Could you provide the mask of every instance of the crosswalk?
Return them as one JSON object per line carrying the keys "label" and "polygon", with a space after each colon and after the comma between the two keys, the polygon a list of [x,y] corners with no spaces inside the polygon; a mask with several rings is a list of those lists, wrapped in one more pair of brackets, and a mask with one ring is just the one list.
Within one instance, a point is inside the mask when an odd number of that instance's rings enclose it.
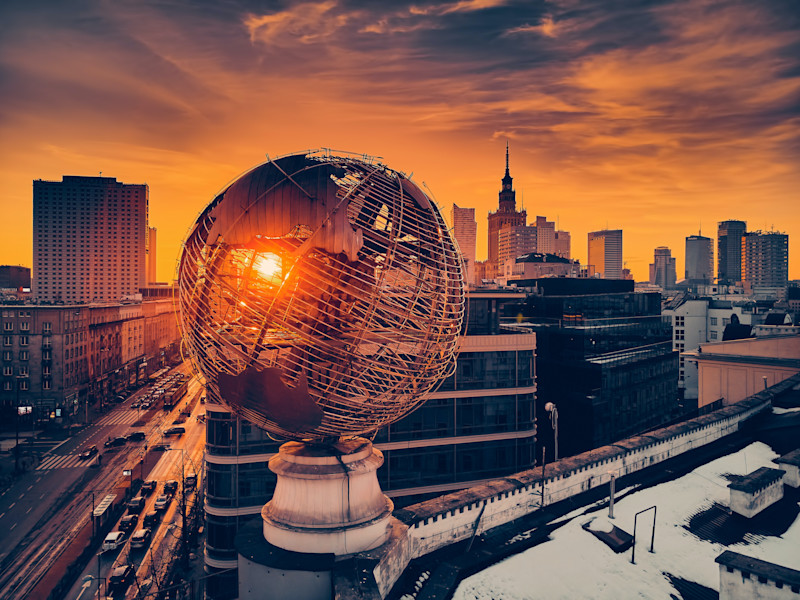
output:
{"label": "crosswalk", "polygon": [[36,470],[47,470],[65,468],[69,468],[88,467],[92,461],[90,460],[82,460],[78,454],[69,454],[67,455],[56,455],[50,456],[43,460]]}
{"label": "crosswalk", "polygon": [[139,417],[138,411],[134,410],[127,410],[123,411],[115,411],[103,417],[93,424],[96,426],[128,425],[137,421]]}

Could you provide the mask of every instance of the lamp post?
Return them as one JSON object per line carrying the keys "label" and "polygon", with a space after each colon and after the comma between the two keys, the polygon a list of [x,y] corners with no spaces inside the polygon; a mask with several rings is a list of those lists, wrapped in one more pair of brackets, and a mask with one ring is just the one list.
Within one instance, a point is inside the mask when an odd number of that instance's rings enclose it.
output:
{"label": "lamp post", "polygon": [[184,464],[185,460],[185,452],[184,448],[171,448],[167,451],[181,451],[181,482],[180,480],[181,492],[180,506],[181,514],[181,557],[182,565],[185,567],[188,561],[188,541],[186,517],[185,480]]}
{"label": "lamp post", "polygon": [[551,423],[554,433],[554,461],[558,461],[559,457],[558,444],[558,411],[555,403],[549,402],[545,404],[545,410],[550,413]]}

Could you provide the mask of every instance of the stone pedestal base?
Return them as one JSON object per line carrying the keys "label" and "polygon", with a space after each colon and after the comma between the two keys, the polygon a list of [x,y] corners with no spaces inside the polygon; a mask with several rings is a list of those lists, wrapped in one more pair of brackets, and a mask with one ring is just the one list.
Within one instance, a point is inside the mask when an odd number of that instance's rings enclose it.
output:
{"label": "stone pedestal base", "polygon": [[383,456],[368,440],[361,438],[347,438],[331,446],[317,446],[296,442],[289,442],[281,446],[278,454],[269,461],[269,467],[278,477],[273,499],[262,508],[264,538],[272,545],[292,552],[322,554],[331,553],[339,557],[376,548],[385,542],[389,534],[389,521],[394,504],[382,493],[378,484],[376,472],[383,462]]}

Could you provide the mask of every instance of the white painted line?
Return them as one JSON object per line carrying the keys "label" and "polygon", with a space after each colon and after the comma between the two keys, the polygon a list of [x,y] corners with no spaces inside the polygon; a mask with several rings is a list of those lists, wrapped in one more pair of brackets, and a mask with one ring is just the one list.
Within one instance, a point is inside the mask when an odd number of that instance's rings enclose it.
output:
{"label": "white painted line", "polygon": [[0,518],[2,518],[5,514],[5,512],[1,513],[0,514]]}
{"label": "white painted line", "polygon": [[46,493],[43,493],[40,497],[40,499],[43,499],[45,497]]}
{"label": "white painted line", "polygon": [[33,486],[33,484],[31,484],[27,489],[27,491],[31,490]]}
{"label": "white painted line", "polygon": [[10,528],[10,530],[12,530],[16,527],[17,523],[15,522]]}
{"label": "white painted line", "polygon": [[26,512],[26,514],[30,513],[32,509],[32,507],[30,507]]}
{"label": "white painted line", "polygon": [[21,493],[18,499],[20,499],[21,500],[24,496],[25,494],[23,493],[22,495]]}
{"label": "white painted line", "polygon": [[14,507],[16,503],[11,503],[13,504],[9,505],[9,509],[13,508]]}

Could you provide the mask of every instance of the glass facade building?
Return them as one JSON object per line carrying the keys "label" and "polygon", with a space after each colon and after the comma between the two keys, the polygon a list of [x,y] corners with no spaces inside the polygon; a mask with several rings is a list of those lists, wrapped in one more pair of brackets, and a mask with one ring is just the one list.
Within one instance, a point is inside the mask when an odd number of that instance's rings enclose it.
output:
{"label": "glass facade building", "polygon": [[[535,409],[536,391],[535,366],[536,336],[530,332],[501,326],[500,318],[505,302],[519,303],[525,296],[516,292],[473,291],[468,294],[469,309],[456,370],[420,408],[376,434],[373,441],[384,454],[384,464],[378,471],[378,478],[384,493],[393,498],[396,506],[405,505],[421,497],[466,487],[475,483],[522,470],[532,466],[535,453]],[[250,423],[238,418],[219,405],[209,402],[207,410],[206,482],[206,570],[217,575],[208,579],[207,594],[213,598],[231,598],[237,594],[237,557],[233,539],[243,523],[259,517],[274,488],[275,476],[268,470],[268,461],[278,450],[280,443]]]}

